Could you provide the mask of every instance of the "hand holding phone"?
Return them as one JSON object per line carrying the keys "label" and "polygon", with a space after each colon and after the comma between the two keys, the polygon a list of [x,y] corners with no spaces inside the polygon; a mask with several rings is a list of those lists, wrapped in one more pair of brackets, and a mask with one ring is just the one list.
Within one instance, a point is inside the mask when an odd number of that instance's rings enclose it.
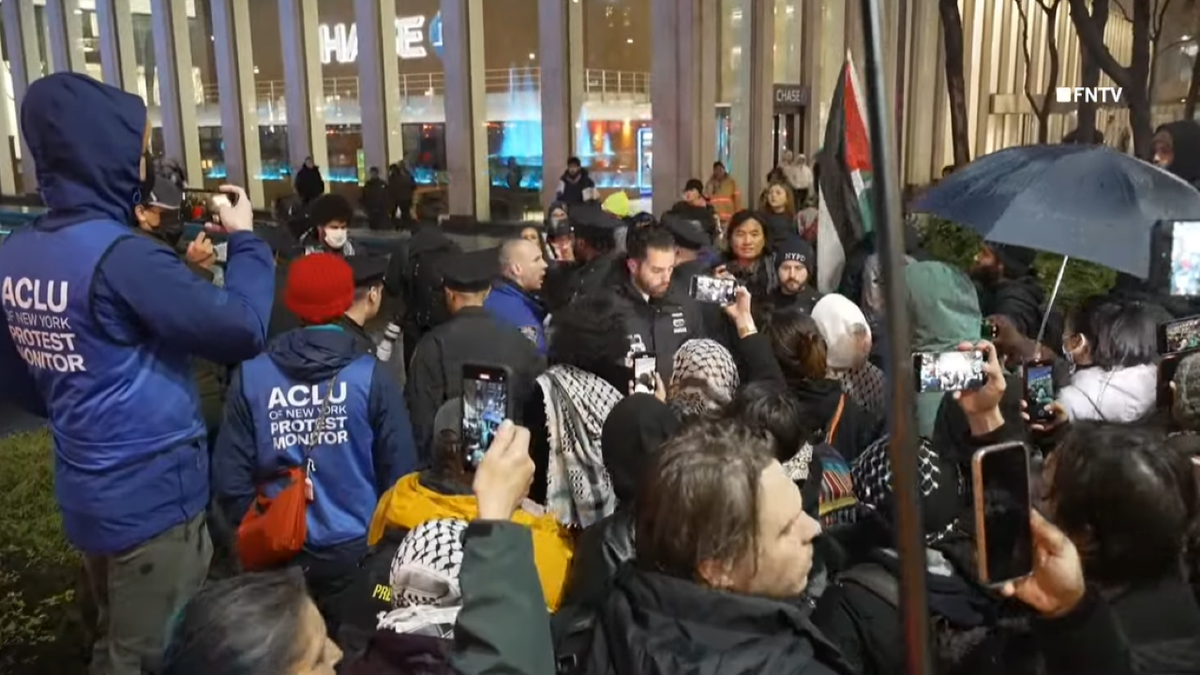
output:
{"label": "hand holding phone", "polygon": [[472,471],[478,467],[488,449],[492,444],[502,423],[512,417],[510,388],[511,376],[507,367],[465,364],[462,369],[462,411],[460,443],[465,468]]}
{"label": "hand holding phone", "polygon": [[633,393],[638,393],[654,395],[657,389],[656,373],[657,369],[657,360],[655,355],[651,353],[641,353],[633,355]]}
{"label": "hand holding phone", "polygon": [[1161,356],[1169,356],[1194,351],[1200,349],[1200,315],[1164,322],[1158,326],[1158,350]]}
{"label": "hand holding phone", "polygon": [[1045,361],[1036,361],[1025,364],[1023,368],[1024,397],[1027,406],[1026,410],[1030,421],[1036,423],[1048,422],[1054,420],[1054,412],[1048,408],[1056,399],[1053,377],[1053,366],[1051,362]]}
{"label": "hand holding phone", "polygon": [[696,301],[726,306],[734,304],[737,299],[737,288],[738,284],[735,279],[704,275],[697,275],[692,277],[689,288],[689,293]]}
{"label": "hand holding phone", "polygon": [[930,352],[919,352],[913,354],[913,367],[916,374],[917,393],[968,391],[981,388],[986,382],[984,367],[985,358],[982,351],[975,349],[968,351]]}
{"label": "hand holding phone", "polygon": [[985,447],[976,452],[972,460],[972,476],[974,491],[976,569],[981,584],[995,585],[1023,578],[1033,571],[1033,538],[1030,521],[1032,510],[1029,448],[1021,441]]}
{"label": "hand holding phone", "polygon": [[1017,580],[1004,583],[1002,590],[1003,595],[1017,598],[1046,617],[1061,617],[1072,611],[1084,597],[1086,589],[1081,560],[1077,549],[1068,537],[1060,530],[1035,511],[1030,514],[1030,526],[1035,562],[1029,575]]}

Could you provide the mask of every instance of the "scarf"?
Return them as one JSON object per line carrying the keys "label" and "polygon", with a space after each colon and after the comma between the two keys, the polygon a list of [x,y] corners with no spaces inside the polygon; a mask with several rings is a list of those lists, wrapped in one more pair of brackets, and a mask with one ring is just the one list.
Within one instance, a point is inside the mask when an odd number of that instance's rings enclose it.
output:
{"label": "scarf", "polygon": [[550,452],[547,475],[547,508],[564,526],[585,528],[611,514],[615,510],[616,501],[610,477],[605,467],[601,446],[602,425],[622,397],[617,389],[601,378],[573,366],[555,365],[536,379],[544,401]]}
{"label": "scarf", "polygon": [[828,379],[840,381],[843,390],[850,399],[869,412],[875,415],[882,415],[885,411],[885,403],[886,381],[882,371],[874,364],[866,363],[862,367],[850,370],[839,371],[830,369],[827,374]]}

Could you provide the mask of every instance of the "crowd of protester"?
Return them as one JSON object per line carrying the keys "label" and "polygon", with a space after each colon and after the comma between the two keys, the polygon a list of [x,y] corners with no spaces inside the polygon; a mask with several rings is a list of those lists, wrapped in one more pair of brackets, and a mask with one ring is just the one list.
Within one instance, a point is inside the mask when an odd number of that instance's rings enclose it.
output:
{"label": "crowd of protester", "polygon": [[[590,178],[571,162],[543,226],[526,228],[496,250],[463,252],[423,212],[404,246],[385,261],[356,250],[345,232],[352,218],[345,201],[312,194],[286,265],[255,232],[250,203],[240,188],[218,210],[228,243],[220,284],[191,267],[212,268],[204,241],[180,244],[170,185],[147,155],[149,124],[140,98],[70,73],[43,78],[30,87],[21,120],[49,214],[1,247],[0,395],[48,418],[55,443],[56,493],[70,542],[84,553],[101,620],[91,668],[96,675],[297,675],[313,673],[822,673],[888,675],[907,672],[888,429],[891,415],[874,250],[855,251],[840,294],[817,291],[813,248],[795,208],[813,182],[797,165],[767,189],[757,211],[741,210],[736,186],[720,166],[707,186],[694,179],[668,213],[617,218],[589,199]],[[1200,613],[1194,588],[1200,503],[1194,459],[1200,452],[1200,353],[1178,357],[1164,383],[1155,339],[1166,308],[1118,294],[1091,299],[1038,339],[1045,303],[1025,249],[987,244],[970,273],[915,255],[905,269],[906,307],[914,351],[982,351],[985,379],[976,390],[916,394],[915,414],[931,652],[937,673],[1167,674],[1200,672]],[[971,462],[976,450],[1005,441],[1025,441],[1034,457],[1033,573],[997,586],[977,580]],[[464,387],[464,366],[502,367],[508,404],[479,464],[469,463],[463,419],[478,403]],[[1016,368],[1034,359],[1054,361],[1057,397],[1041,415],[1027,407]],[[389,367],[366,325],[380,315],[387,295],[400,304],[392,323],[402,333],[404,381]],[[695,276],[734,280],[730,303],[700,303],[691,292]],[[201,415],[200,359],[219,372],[220,414]],[[652,391],[637,391],[634,362],[653,356]]]}

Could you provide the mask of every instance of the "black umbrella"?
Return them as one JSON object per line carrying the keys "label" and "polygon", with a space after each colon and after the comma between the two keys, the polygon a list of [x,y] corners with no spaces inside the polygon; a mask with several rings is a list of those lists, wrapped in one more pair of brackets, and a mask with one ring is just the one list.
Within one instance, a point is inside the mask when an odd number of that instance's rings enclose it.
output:
{"label": "black umbrella", "polygon": [[1150,274],[1151,230],[1156,221],[1200,219],[1200,191],[1171,174],[1145,162],[1102,146],[1060,145],[1034,145],[1006,149],[981,157],[944,179],[914,203],[915,210],[930,213],[973,228],[989,241],[1021,246],[1084,259],[1144,278]]}

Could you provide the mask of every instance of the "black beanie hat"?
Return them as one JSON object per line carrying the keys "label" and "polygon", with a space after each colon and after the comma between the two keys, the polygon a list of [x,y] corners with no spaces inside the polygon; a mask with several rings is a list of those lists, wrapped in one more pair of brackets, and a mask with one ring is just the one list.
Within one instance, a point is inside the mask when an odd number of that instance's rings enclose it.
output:
{"label": "black beanie hat", "polygon": [[987,246],[991,249],[999,261],[1005,267],[1005,275],[1009,278],[1019,278],[1030,274],[1037,254],[1036,250],[1020,246],[987,242]]}
{"label": "black beanie hat", "polygon": [[787,261],[799,261],[811,272],[815,258],[813,247],[806,241],[798,236],[790,236],[778,245],[775,252],[775,263],[777,268]]}

